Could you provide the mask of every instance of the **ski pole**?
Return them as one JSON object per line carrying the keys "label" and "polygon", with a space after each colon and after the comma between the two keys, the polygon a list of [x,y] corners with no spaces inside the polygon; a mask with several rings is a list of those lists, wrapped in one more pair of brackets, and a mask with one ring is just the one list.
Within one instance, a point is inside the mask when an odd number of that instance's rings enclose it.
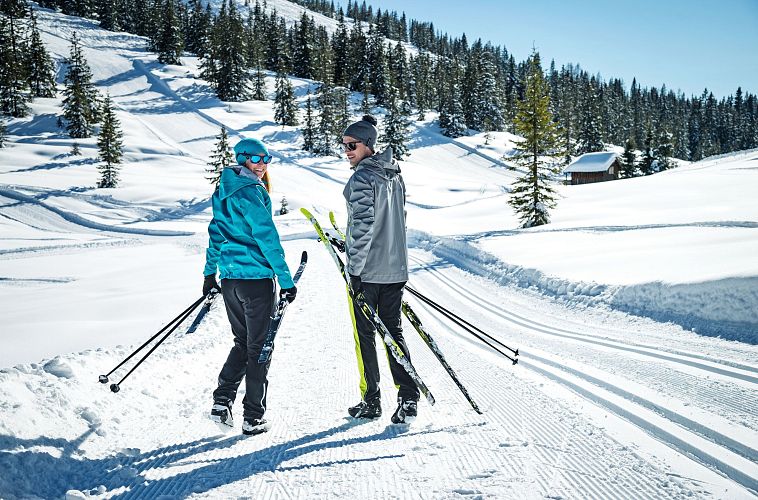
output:
{"label": "ski pole", "polygon": [[[426,302],[430,305],[467,330],[472,333],[470,329],[474,329],[510,351],[516,356],[519,355],[518,351],[511,348],[485,332],[446,309],[442,306],[407,285],[405,288],[422,300]],[[333,212],[329,212],[329,217],[333,227],[341,238],[333,238],[329,233],[325,233],[328,240],[336,250],[345,253],[345,234],[338,228]],[[516,364],[515,360],[506,354],[501,352],[504,355],[511,359]],[[489,345],[491,345],[479,336],[478,338]],[[469,327],[467,328],[459,322],[462,322]]]}
{"label": "ski pole", "polygon": [[416,297],[429,305],[444,315],[449,319],[468,332],[511,361],[514,365],[518,363],[518,359],[507,354],[477,333],[478,332],[512,352],[514,352],[514,356],[518,356],[518,350],[514,350],[504,344],[490,335],[464,320],[421,294],[411,287],[406,286],[407,290]]}
{"label": "ski pole", "polygon": [[160,330],[134,351],[109,372],[107,374],[99,376],[99,382],[105,384],[109,381],[108,377],[114,372],[126,363],[139,352],[147,346],[151,342],[178,320],[185,318],[206,298],[202,297],[196,301],[168,323]]}
{"label": "ski pole", "polygon": [[410,306],[406,301],[402,301],[401,307],[403,312],[435,356],[442,365],[477,414],[483,414],[458,377],[452,367],[450,366],[440,348],[423,326],[420,320]]}
{"label": "ski pole", "polygon": [[192,308],[185,312],[185,313],[174,325],[131,369],[118,383],[112,384],[110,386],[110,390],[115,393],[119,392],[120,388],[120,384],[124,382],[129,375],[137,369],[165,340],[191,315],[194,310],[202,301],[205,297],[203,297],[194,303]]}

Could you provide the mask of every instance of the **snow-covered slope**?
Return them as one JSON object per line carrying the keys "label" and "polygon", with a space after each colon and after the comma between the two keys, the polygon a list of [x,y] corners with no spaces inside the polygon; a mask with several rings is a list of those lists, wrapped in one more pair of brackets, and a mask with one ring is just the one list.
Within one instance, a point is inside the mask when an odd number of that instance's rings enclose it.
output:
{"label": "snow-covered slope", "polygon": [[[353,347],[343,288],[331,261],[298,211],[275,218],[292,264],[303,249],[311,254],[297,300],[288,312],[271,368],[270,407],[271,433],[251,439],[221,435],[205,421],[210,392],[231,341],[222,304],[217,304],[195,334],[174,334],[114,395],[95,381],[199,296],[209,211],[205,163],[222,123],[233,140],[254,135],[270,145],[276,158],[271,167],[275,206],[285,195],[292,209],[306,205],[325,223],[329,209],[345,220],[341,190],[350,173],[345,159],[313,157],[301,151],[298,131],[274,124],[271,102],[220,103],[197,75],[197,61],[187,57],[184,67],[159,65],[138,36],[100,31],[94,23],[40,10],[39,21],[47,47],[60,58],[68,53],[67,35],[78,32],[100,89],[110,91],[125,133],[125,160],[118,189],[97,189],[95,139],[81,140],[83,157],[68,155],[72,140],[55,128],[59,99],[38,99],[32,116],[10,122],[8,147],[0,150],[0,367],[0,498],[114,497],[395,498],[750,498],[758,491],[758,419],[757,276],[756,151],[700,162],[652,177],[586,186],[562,186],[552,225],[521,231],[506,199],[514,175],[500,157],[511,150],[513,136],[497,133],[489,146],[480,135],[452,141],[440,135],[432,120],[414,123],[410,135],[411,154],[402,166],[407,186],[413,286],[522,352],[516,367],[419,303],[411,303],[485,413],[477,416],[409,325],[405,325],[414,363],[439,402],[420,406],[420,419],[408,428],[389,425],[388,417],[362,424],[346,419],[346,407],[359,399]],[[388,415],[395,402],[388,371],[383,369],[384,410]],[[679,324],[748,341],[728,341],[683,330]],[[311,82],[294,79],[301,100]],[[278,11],[301,8],[275,0]]]}

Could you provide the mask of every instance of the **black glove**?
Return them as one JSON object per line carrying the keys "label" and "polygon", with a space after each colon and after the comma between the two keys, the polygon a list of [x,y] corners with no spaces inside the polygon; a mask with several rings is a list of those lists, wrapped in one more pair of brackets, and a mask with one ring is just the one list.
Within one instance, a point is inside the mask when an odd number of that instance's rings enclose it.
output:
{"label": "black glove", "polygon": [[356,296],[362,293],[363,289],[362,282],[360,276],[350,275],[349,274],[351,287],[353,292]]}
{"label": "black glove", "polygon": [[216,289],[219,293],[221,290],[221,288],[217,282],[215,277],[215,273],[214,275],[208,275],[204,277],[203,290],[203,296],[207,296],[211,291],[211,290]]}
{"label": "black glove", "polygon": [[286,299],[291,304],[295,299],[297,294],[297,290],[296,286],[289,288],[285,288],[280,290],[280,299]]}

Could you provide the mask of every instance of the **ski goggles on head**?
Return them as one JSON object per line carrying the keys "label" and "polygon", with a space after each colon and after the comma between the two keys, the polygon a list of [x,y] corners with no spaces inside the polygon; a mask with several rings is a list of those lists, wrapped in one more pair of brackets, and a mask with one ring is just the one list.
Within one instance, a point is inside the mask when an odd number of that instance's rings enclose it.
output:
{"label": "ski goggles on head", "polygon": [[362,143],[362,141],[351,141],[353,142],[341,143],[340,144],[344,151],[355,151],[357,148],[357,144]]}
{"label": "ski goggles on head", "polygon": [[273,157],[270,155],[258,155],[246,153],[237,153],[237,161],[239,165],[244,165],[248,159],[253,163],[258,163],[262,161],[264,164],[268,164],[272,161]]}

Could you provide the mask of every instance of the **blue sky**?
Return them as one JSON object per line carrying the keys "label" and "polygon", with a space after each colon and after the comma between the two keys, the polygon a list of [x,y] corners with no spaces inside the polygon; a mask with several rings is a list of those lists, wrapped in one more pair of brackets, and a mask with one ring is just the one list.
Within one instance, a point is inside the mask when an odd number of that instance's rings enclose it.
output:
{"label": "blue sky", "polygon": [[421,21],[432,21],[437,29],[456,37],[465,32],[470,42],[478,38],[504,46],[519,60],[526,58],[534,45],[540,53],[546,68],[552,58],[558,65],[574,62],[592,74],[600,73],[605,80],[612,76],[622,78],[628,88],[635,75],[640,85],[660,87],[664,83],[672,90],[681,89],[687,96],[701,94],[705,86],[718,97],[734,94],[738,86],[752,93],[758,93],[758,0],[484,0],[448,1],[420,0],[366,0],[375,8],[394,10]]}

